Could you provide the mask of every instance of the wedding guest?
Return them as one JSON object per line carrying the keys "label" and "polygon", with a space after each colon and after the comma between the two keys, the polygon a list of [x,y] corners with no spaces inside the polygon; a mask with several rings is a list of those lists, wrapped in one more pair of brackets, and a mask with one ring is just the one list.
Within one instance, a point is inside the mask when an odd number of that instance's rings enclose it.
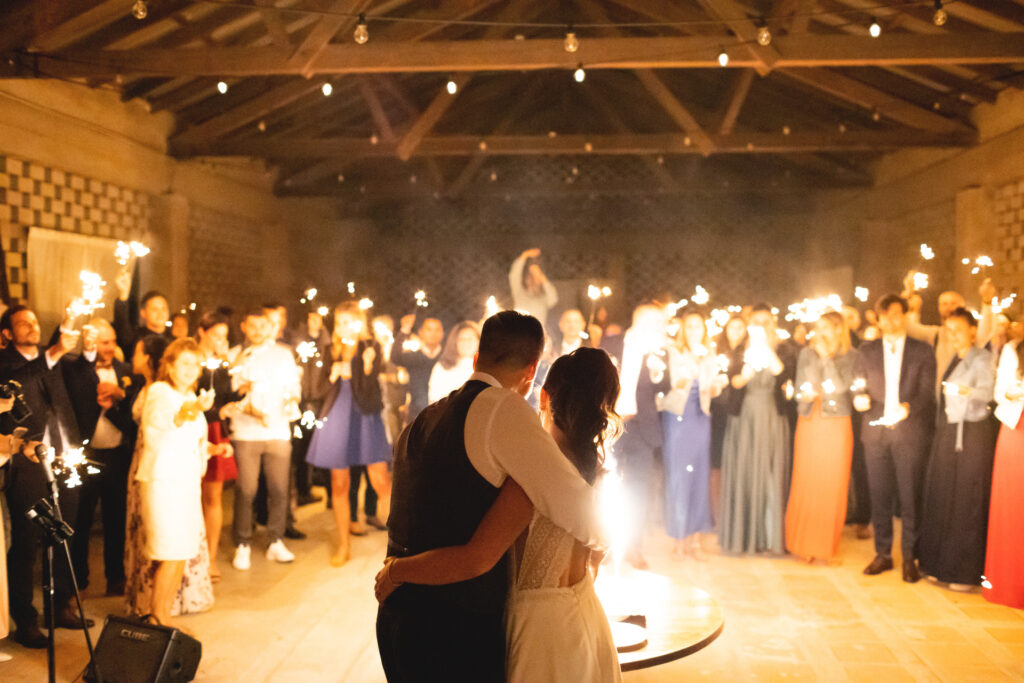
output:
{"label": "wedding guest", "polygon": [[934,422],[935,353],[926,343],[908,337],[906,324],[908,304],[901,296],[891,294],[880,298],[876,307],[882,338],[863,344],[859,351],[855,373],[858,380],[864,379],[864,388],[854,397],[854,408],[865,414],[862,430],[869,481],[876,556],[864,570],[865,575],[876,575],[892,568],[893,519],[898,501],[902,523],[901,542],[903,561],[903,581],[912,583],[921,579],[916,560],[916,547],[919,531],[919,505],[925,459]]}
{"label": "wedding guest", "polygon": [[728,382],[719,395],[713,398],[711,404],[711,419],[710,494],[713,518],[717,524],[721,516],[721,474],[723,445],[727,422],[730,415],[739,416],[742,406],[743,391],[734,389],[732,379],[741,372],[743,365],[743,358],[747,337],[746,333],[747,325],[740,315],[732,315],[714,344],[718,356],[715,360],[722,363]]}
{"label": "wedding guest", "polygon": [[183,311],[174,314],[171,318],[170,334],[173,339],[178,339],[188,337],[190,333],[189,329],[190,325],[188,315]]}
{"label": "wedding guest", "polygon": [[977,321],[967,308],[958,308],[946,316],[947,334],[955,354],[944,372],[922,506],[922,522],[918,548],[920,569],[925,574],[959,589],[979,585],[984,571],[987,525],[994,453],[998,424],[992,417],[989,406],[994,397],[993,363],[990,350],[976,347]]}
{"label": "wedding guest", "polygon": [[[938,397],[941,389],[941,377],[955,354],[950,336],[945,324],[948,317],[955,309],[967,306],[964,298],[960,293],[953,291],[942,292],[938,298],[939,325],[925,325],[920,323],[921,296],[915,293],[913,287],[913,272],[909,272],[905,279],[903,296],[908,300],[907,335],[927,343],[933,347],[936,360],[935,397]],[[985,347],[995,330],[995,322],[993,309],[991,303],[997,292],[990,278],[986,278],[978,289],[982,304],[981,311],[981,320],[978,326],[976,344]]]}
{"label": "wedding guest", "polygon": [[134,401],[144,381],[142,377],[133,374],[131,366],[115,358],[118,348],[113,327],[105,319],[95,318],[87,323],[83,341],[83,352],[76,361],[65,366],[64,378],[84,443],[86,457],[99,464],[98,472],[84,478],[80,487],[78,512],[73,525],[75,530],[70,546],[77,582],[82,590],[90,584],[89,543],[96,505],[100,504],[102,516],[104,569],[107,596],[123,595],[125,582],[124,565],[127,484],[137,429],[131,415]]}
{"label": "wedding guest", "polygon": [[[0,382],[18,381],[31,414],[18,426],[26,428],[25,439],[45,444],[60,454],[65,449],[81,443],[77,421],[64,379],[63,367],[72,361],[70,353],[77,347],[80,333],[61,328],[55,336],[57,341],[47,349],[41,346],[41,331],[35,312],[23,305],[13,305],[0,316],[0,333],[9,345],[0,352]],[[46,639],[38,628],[38,613],[33,605],[36,567],[43,541],[42,531],[26,517],[26,512],[50,491],[43,472],[33,454],[17,453],[11,457],[5,494],[10,514],[10,545],[7,558],[9,606],[11,618],[15,626],[13,639],[24,646],[37,649],[46,647]],[[80,628],[82,621],[77,609],[72,607],[73,587],[68,562],[58,553],[55,565],[56,624],[60,628]],[[70,524],[76,519],[78,491],[61,481],[59,501],[63,517]],[[0,419],[4,424],[3,433],[12,433],[14,425],[6,413]]]}
{"label": "wedding guest", "polygon": [[173,340],[168,324],[170,315],[167,299],[162,293],[152,290],[145,293],[139,300],[131,272],[121,272],[114,281],[119,295],[114,303],[113,324],[119,345],[125,358],[131,358],[137,342],[142,337],[154,334],[165,337],[169,342]]}
{"label": "wedding guest", "polygon": [[711,401],[722,389],[727,381],[711,352],[704,316],[693,310],[684,313],[678,325],[679,329],[674,340],[667,347],[669,388],[662,401],[663,453],[665,488],[665,524],[668,535],[674,539],[673,552],[678,555],[690,554],[699,560],[707,560],[701,544],[701,535],[711,532],[714,526],[710,500]]}
{"label": "wedding guest", "polygon": [[617,445],[616,459],[629,502],[629,518],[623,521],[628,534],[626,557],[629,562],[639,569],[646,569],[648,565],[642,554],[643,538],[646,531],[649,502],[651,498],[655,465],[656,451],[662,447],[663,434],[657,404],[657,394],[666,391],[668,387],[663,347],[666,340],[666,312],[662,307],[651,304],[642,304],[634,310],[632,326],[625,332],[620,375],[621,390],[616,405],[616,411],[624,420],[624,432]]}
{"label": "wedding guest", "polygon": [[303,417],[298,424],[298,431],[293,430],[292,439],[292,462],[295,469],[296,503],[299,507],[319,502],[323,498],[312,491],[313,477],[312,467],[306,461],[309,443],[315,428],[315,418],[320,412],[322,401],[313,388],[319,371],[317,364],[325,364],[331,344],[331,336],[324,323],[322,315],[318,312],[310,310],[296,337],[296,348],[302,351],[298,355],[301,372],[301,394],[300,409]]}
{"label": "wedding guest", "polygon": [[[859,540],[870,538],[871,507],[866,464],[862,439],[862,414],[854,410],[850,415],[853,432],[853,448],[850,477],[850,487],[847,504],[846,523],[854,525],[854,533]],[[852,349],[858,349],[864,341],[870,340],[867,336],[861,337],[866,331],[862,329],[862,317],[858,309],[852,306],[843,306],[842,314],[849,330]],[[877,329],[874,338],[877,338]]]}
{"label": "wedding guest", "polygon": [[576,309],[567,309],[561,314],[558,325],[561,336],[558,356],[565,355],[583,346],[591,346],[586,336],[586,321],[582,313]]}
{"label": "wedding guest", "polygon": [[309,464],[331,470],[331,495],[338,536],[338,547],[330,561],[332,566],[341,567],[349,560],[350,507],[349,503],[350,467],[354,465],[366,465],[371,484],[380,498],[379,508],[386,515],[389,508],[390,482],[387,469],[390,453],[381,414],[383,407],[379,377],[383,362],[380,345],[375,341],[367,324],[365,313],[356,302],[345,302],[335,307],[331,362],[325,362],[317,379],[317,393],[324,397],[319,419],[323,425],[313,434],[307,457]]}
{"label": "wedding guest", "polygon": [[786,548],[792,553],[808,562],[836,559],[845,519],[853,445],[851,388],[855,380],[854,373],[856,354],[852,347],[844,318],[839,312],[829,311],[816,322],[813,341],[800,352],[796,378],[796,398],[800,417],[796,429],[792,483],[785,519]]}
{"label": "wedding guest", "polygon": [[215,583],[222,577],[216,560],[223,523],[222,495],[224,483],[237,479],[237,468],[229,435],[229,426],[222,413],[227,405],[243,397],[232,389],[227,360],[228,348],[228,319],[216,312],[207,312],[200,318],[197,329],[198,345],[202,363],[202,373],[199,380],[199,388],[214,391],[212,406],[204,413],[207,424],[207,438],[211,448],[211,453],[202,482],[202,508],[209,552],[211,580]]}
{"label": "wedding guest", "polygon": [[[128,613],[138,617],[153,614],[155,583],[157,564],[146,555],[147,542],[140,483],[136,476],[144,455],[145,431],[139,430],[127,487],[127,513],[125,555],[124,559],[126,580],[125,595]],[[205,532],[200,524],[199,552],[185,562],[182,577],[176,589],[169,613],[171,617],[206,611],[214,602]],[[149,388],[154,382],[168,343],[164,336],[150,335],[138,341],[132,359],[133,373],[144,378],[145,382],[133,406],[133,417],[138,425],[142,422]]]}
{"label": "wedding guest", "polygon": [[983,595],[987,601],[1024,610],[1024,546],[1021,542],[1021,530],[1024,526],[1024,498],[1021,494],[1021,483],[1024,479],[1024,378],[1024,342],[1016,340],[1005,345],[1000,358],[995,386],[996,416],[1001,424],[996,446],[994,459],[983,587]]}
{"label": "wedding guest", "polygon": [[145,542],[143,552],[145,557],[156,565],[150,606],[153,617],[161,624],[173,627],[172,613],[176,596],[181,585],[186,563],[203,551],[205,534],[201,498],[201,482],[210,452],[204,412],[213,406],[213,392],[203,389],[197,396],[194,392],[201,373],[201,352],[193,340],[186,338],[171,343],[164,352],[156,380],[148,386],[140,424],[143,445],[135,475],[138,486],[140,509]]}
{"label": "wedding guest", "polygon": [[733,553],[784,552],[783,524],[786,490],[789,478],[789,423],[778,407],[779,378],[786,370],[776,351],[777,341],[774,318],[769,307],[759,304],[752,311],[747,332],[748,338],[741,372],[731,380],[732,388],[743,391],[740,415],[728,419],[723,446],[722,477],[722,515],[719,526],[719,543],[723,550]]}
{"label": "wedding guest", "polygon": [[463,321],[456,325],[449,333],[443,350],[431,372],[428,387],[428,401],[432,403],[461,387],[473,372],[473,361],[479,345],[479,331],[475,322]]}
{"label": "wedding guest", "polygon": [[444,329],[441,321],[435,318],[427,318],[423,320],[416,335],[411,335],[416,316],[410,313],[402,318],[400,330],[396,338],[392,358],[396,364],[406,369],[409,375],[408,388],[410,397],[408,407],[407,422],[411,423],[419,413],[428,405],[429,381],[432,370],[442,351],[442,342],[444,338]]}
{"label": "wedding guest", "polygon": [[546,328],[548,312],[558,303],[558,293],[553,284],[549,281],[537,262],[541,252],[537,247],[525,251],[513,261],[509,273],[509,280],[514,309],[525,312],[537,318]]}
{"label": "wedding guest", "polygon": [[294,556],[283,542],[289,506],[289,486],[291,422],[299,417],[298,404],[301,393],[299,371],[290,348],[278,343],[273,337],[274,325],[260,307],[248,310],[242,324],[248,347],[232,350],[232,390],[247,389],[244,398],[223,408],[221,413],[231,420],[231,439],[238,471],[235,493],[233,532],[236,547],[232,566],[243,572],[251,567],[251,546],[253,531],[253,504],[261,468],[266,478],[268,492],[267,559],[282,563],[293,562]]}
{"label": "wedding guest", "polygon": [[850,338],[852,348],[858,349],[862,341],[860,335],[862,320],[860,313],[857,308],[845,304],[842,308],[841,313],[846,323]]}

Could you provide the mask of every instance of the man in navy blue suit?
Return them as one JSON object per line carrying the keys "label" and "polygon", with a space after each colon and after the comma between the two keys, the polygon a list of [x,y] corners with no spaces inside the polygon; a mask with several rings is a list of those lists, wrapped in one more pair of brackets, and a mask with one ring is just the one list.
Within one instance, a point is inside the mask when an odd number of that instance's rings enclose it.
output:
{"label": "man in navy blue suit", "polygon": [[902,524],[901,543],[903,562],[903,580],[912,583],[921,579],[915,557],[923,473],[934,423],[935,405],[935,356],[929,344],[907,337],[906,328],[907,300],[892,293],[881,298],[876,305],[882,337],[860,346],[857,371],[858,385],[854,401],[856,409],[864,413],[862,436],[867,466],[875,538],[876,556],[863,572],[869,576],[892,569],[893,518],[898,500]]}

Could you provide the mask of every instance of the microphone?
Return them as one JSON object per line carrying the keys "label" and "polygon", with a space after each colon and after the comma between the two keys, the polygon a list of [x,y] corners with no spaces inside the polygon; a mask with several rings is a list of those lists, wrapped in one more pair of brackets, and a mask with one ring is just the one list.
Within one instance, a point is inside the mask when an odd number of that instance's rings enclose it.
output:
{"label": "microphone", "polygon": [[40,444],[35,447],[35,454],[40,463],[43,467],[48,483],[52,485],[55,481],[55,477],[49,461],[48,454],[49,448],[42,444]]}

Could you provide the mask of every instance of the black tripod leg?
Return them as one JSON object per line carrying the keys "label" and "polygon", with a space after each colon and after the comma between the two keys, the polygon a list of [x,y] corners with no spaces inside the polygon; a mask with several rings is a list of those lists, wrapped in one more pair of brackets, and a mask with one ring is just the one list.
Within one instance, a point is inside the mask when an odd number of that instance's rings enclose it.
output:
{"label": "black tripod leg", "polygon": [[95,661],[93,644],[91,639],[91,635],[88,628],[81,600],[80,593],[71,558],[70,551],[67,540],[61,542],[68,564],[73,591],[81,622],[81,627],[83,631],[86,641],[90,664],[96,683],[102,683],[102,678]]}

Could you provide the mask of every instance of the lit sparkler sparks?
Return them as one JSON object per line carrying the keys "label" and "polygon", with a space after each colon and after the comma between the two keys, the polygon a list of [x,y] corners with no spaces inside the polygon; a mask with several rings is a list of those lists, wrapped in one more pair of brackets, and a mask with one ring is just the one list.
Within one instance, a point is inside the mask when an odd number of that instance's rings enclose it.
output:
{"label": "lit sparkler sparks", "polygon": [[143,257],[150,253],[150,249],[145,245],[136,241],[128,242],[118,241],[115,251],[115,258],[119,265],[123,267],[127,266],[131,260]]}
{"label": "lit sparkler sparks", "polygon": [[96,310],[104,307],[103,298],[103,289],[106,283],[99,274],[84,270],[80,272],[81,293],[70,302],[66,311],[68,317],[72,320],[79,317],[88,318],[92,316]]}
{"label": "lit sparkler sparks", "polygon": [[822,389],[825,394],[831,394],[835,393],[836,387],[831,379],[826,379],[822,384]]}
{"label": "lit sparkler sparks", "polygon": [[670,303],[666,305],[666,309],[669,315],[675,315],[679,309],[684,308],[689,302],[688,298],[683,298],[678,301]]}
{"label": "lit sparkler sparks", "polygon": [[994,313],[999,314],[1004,310],[1012,306],[1016,298],[1016,294],[1015,292],[1001,299],[998,297],[994,297],[991,303]]}
{"label": "lit sparkler sparks", "polygon": [[903,418],[898,416],[884,416],[872,421],[869,422],[869,426],[877,426],[890,427],[895,425],[902,421]]}
{"label": "lit sparkler sparks", "polygon": [[351,281],[347,283],[347,290],[350,295],[354,294],[355,292],[355,283]]}
{"label": "lit sparkler sparks", "polygon": [[319,351],[317,345],[314,341],[308,340],[299,343],[296,347],[296,354],[300,357],[301,362],[305,363],[314,358],[319,356]]}
{"label": "lit sparkler sparks", "polygon": [[68,488],[74,488],[82,484],[82,470],[87,475],[97,474],[99,470],[85,456],[84,447],[72,448],[66,448],[58,459],[54,450],[51,446],[45,456],[51,470],[57,479],[63,478],[64,485]]}
{"label": "lit sparkler sparks", "polygon": [[716,365],[720,374],[727,374],[730,366],[730,361],[728,357],[724,354],[720,354],[715,357]]}
{"label": "lit sparkler sparks", "polygon": [[317,314],[323,317],[328,315],[329,311],[329,310],[328,306],[321,306],[317,308]]}
{"label": "lit sparkler sparks", "polygon": [[370,299],[366,297],[364,297],[359,300],[358,305],[359,309],[364,311],[368,310],[374,306],[374,302]]}
{"label": "lit sparkler sparks", "polygon": [[394,336],[392,332],[384,322],[377,320],[372,325],[375,337],[383,343],[390,344],[394,342]]}
{"label": "lit sparkler sparks", "polygon": [[863,302],[867,302],[869,294],[869,291],[866,287],[858,286],[855,289],[854,295],[857,300]]}
{"label": "lit sparkler sparks", "polygon": [[913,289],[916,291],[927,289],[929,282],[929,277],[927,274],[920,272],[913,272]]}
{"label": "lit sparkler sparks", "polygon": [[705,323],[709,337],[716,337],[721,333],[729,319],[730,315],[727,309],[718,308],[711,311]]}
{"label": "lit sparkler sparks", "polygon": [[748,327],[749,345],[744,354],[744,363],[756,371],[764,370],[772,364],[773,356],[772,350],[768,346],[766,330],[762,326],[753,325]]}
{"label": "lit sparkler sparks", "polygon": [[851,391],[855,393],[863,392],[866,388],[866,378],[856,378],[851,386]]}
{"label": "lit sparkler sparks", "polygon": [[710,295],[704,287],[698,284],[695,288],[695,293],[690,297],[693,303],[700,305],[706,305],[710,299]]}
{"label": "lit sparkler sparks", "polygon": [[820,319],[828,311],[841,311],[843,304],[841,297],[837,294],[832,293],[826,296],[812,299],[805,299],[800,302],[789,305],[788,312],[785,317],[785,321],[797,321],[805,323],[813,323]]}
{"label": "lit sparkler sparks", "polygon": [[305,291],[303,296],[300,300],[300,303],[304,304],[308,303],[312,303],[316,297],[318,293],[318,288],[310,288]]}
{"label": "lit sparkler sparks", "polygon": [[419,307],[425,308],[429,307],[429,303],[426,292],[423,290],[419,290],[414,293],[414,298],[416,302],[416,306]]}
{"label": "lit sparkler sparks", "polygon": [[485,318],[488,318],[498,313],[500,310],[495,296],[491,295],[486,301],[485,306]]}
{"label": "lit sparkler sparks", "polygon": [[926,261],[934,259],[935,255],[933,249],[928,245],[923,243],[920,245],[920,249],[921,257]]}

